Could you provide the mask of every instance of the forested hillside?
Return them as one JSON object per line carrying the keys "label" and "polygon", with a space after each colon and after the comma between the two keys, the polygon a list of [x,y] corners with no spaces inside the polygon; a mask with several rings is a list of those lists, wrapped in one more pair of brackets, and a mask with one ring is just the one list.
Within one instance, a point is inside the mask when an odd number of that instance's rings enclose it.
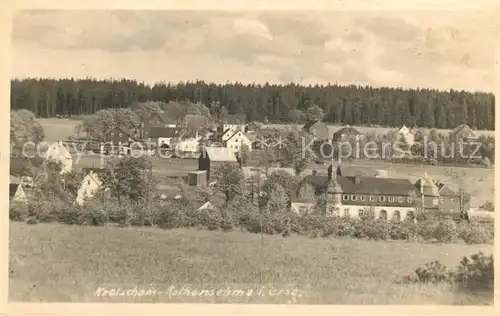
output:
{"label": "forested hillside", "polygon": [[22,79],[24,80],[12,80],[11,109],[28,109],[40,117],[70,116],[88,114],[107,108],[122,108],[131,106],[135,101],[183,101],[200,102],[209,106],[212,102],[219,102],[227,108],[230,114],[245,114],[248,121],[258,120],[273,123],[302,123],[305,110],[314,104],[322,108],[327,122],[355,125],[370,125],[394,127],[406,124],[432,128],[450,129],[464,123],[481,130],[494,130],[494,95],[489,93],[470,93],[463,91],[441,91],[424,89],[412,90],[333,85],[323,86],[300,86],[295,84],[281,85],[244,85],[239,83],[215,84],[208,84],[202,81],[174,84],[158,84],[151,86],[131,80]]}

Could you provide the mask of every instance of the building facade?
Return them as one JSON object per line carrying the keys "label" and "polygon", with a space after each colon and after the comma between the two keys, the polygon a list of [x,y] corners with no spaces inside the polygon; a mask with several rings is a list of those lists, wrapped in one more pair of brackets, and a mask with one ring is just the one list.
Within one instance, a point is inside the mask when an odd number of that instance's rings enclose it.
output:
{"label": "building facade", "polygon": [[[376,218],[399,221],[416,219],[415,194],[415,186],[408,179],[400,179],[376,177],[368,177],[359,175],[353,176],[342,176],[338,175],[339,171],[335,172],[332,164],[328,170],[327,176],[315,175],[305,176],[304,182],[310,184],[314,191],[314,195],[327,194],[327,214],[334,216],[362,217],[369,216]],[[298,202],[304,204],[299,194]]]}

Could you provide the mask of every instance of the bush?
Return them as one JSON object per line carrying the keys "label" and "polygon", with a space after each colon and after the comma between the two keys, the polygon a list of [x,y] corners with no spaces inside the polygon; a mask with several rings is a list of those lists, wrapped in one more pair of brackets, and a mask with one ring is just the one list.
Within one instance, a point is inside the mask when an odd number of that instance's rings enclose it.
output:
{"label": "bush", "polygon": [[390,225],[390,232],[389,234],[391,239],[396,240],[404,240],[411,241],[415,239],[418,234],[418,230],[416,224],[412,222],[399,222],[391,221],[389,225]]}
{"label": "bush", "polygon": [[447,219],[438,223],[438,224],[434,231],[434,237],[437,241],[442,242],[451,242],[455,241],[458,237],[458,233],[456,225],[451,219]]}
{"label": "bush", "polygon": [[10,220],[23,222],[28,218],[29,214],[29,212],[28,205],[24,204],[14,203],[15,204],[10,204],[9,211],[9,218]]}
{"label": "bush", "polygon": [[454,275],[453,271],[450,271],[446,266],[441,264],[440,262],[436,260],[418,268],[415,271],[415,275],[413,279],[415,281],[423,283],[439,283],[443,282],[452,283],[454,279]]}
{"label": "bush", "polygon": [[484,244],[494,242],[489,233],[484,225],[477,223],[471,223],[469,224],[464,224],[460,225],[458,230],[459,232],[459,238],[463,239],[467,244]]}
{"label": "bush", "polygon": [[493,255],[487,256],[480,252],[477,253],[470,256],[470,258],[464,257],[460,263],[455,278],[457,284],[459,289],[474,292],[489,292],[493,293],[494,289],[494,262]]}
{"label": "bush", "polygon": [[389,223],[385,220],[380,219],[372,220],[367,220],[363,222],[363,233],[367,238],[377,240],[385,240],[389,239],[390,235],[390,227]]}

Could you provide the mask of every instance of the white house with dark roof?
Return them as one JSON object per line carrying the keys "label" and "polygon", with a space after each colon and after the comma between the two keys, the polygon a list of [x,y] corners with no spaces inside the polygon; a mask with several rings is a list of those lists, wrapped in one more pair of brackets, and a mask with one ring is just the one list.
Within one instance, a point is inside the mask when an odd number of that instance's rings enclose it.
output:
{"label": "white house with dark roof", "polygon": [[82,181],[80,186],[77,192],[77,196],[75,202],[79,205],[83,205],[87,199],[94,197],[94,196],[102,186],[103,184],[99,177],[100,169],[86,169],[87,174]]}
{"label": "white house with dark roof", "polygon": [[61,174],[71,172],[73,165],[73,158],[66,147],[60,141],[52,144],[44,154],[45,159],[50,160],[61,163]]}
{"label": "white house with dark roof", "polygon": [[244,144],[250,150],[248,151],[252,151],[252,142],[242,131],[238,130],[238,131],[234,132],[232,136],[231,136],[226,140],[224,142],[225,148],[229,148],[235,152],[239,152]]}
{"label": "white house with dark roof", "polygon": [[18,178],[10,175],[9,180],[9,199],[10,203],[19,203],[24,204],[28,203],[26,195],[23,188],[21,184],[21,180]]}

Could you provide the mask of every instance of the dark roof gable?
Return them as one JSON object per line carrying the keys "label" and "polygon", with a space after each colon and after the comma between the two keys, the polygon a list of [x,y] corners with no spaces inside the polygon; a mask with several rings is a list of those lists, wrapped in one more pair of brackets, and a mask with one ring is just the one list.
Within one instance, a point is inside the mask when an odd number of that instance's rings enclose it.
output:
{"label": "dark roof gable", "polygon": [[[406,196],[415,191],[414,185],[407,179],[383,178],[378,178],[358,176],[358,184],[356,181],[356,177],[351,177],[337,176],[336,178],[344,194],[362,194],[385,195],[391,195]],[[328,176],[314,175],[305,176],[305,179],[316,187],[323,188],[329,183]]]}
{"label": "dark roof gable", "polygon": [[173,137],[177,135],[178,131],[176,128],[167,127],[159,126],[152,126],[148,128],[146,132],[148,137]]}

